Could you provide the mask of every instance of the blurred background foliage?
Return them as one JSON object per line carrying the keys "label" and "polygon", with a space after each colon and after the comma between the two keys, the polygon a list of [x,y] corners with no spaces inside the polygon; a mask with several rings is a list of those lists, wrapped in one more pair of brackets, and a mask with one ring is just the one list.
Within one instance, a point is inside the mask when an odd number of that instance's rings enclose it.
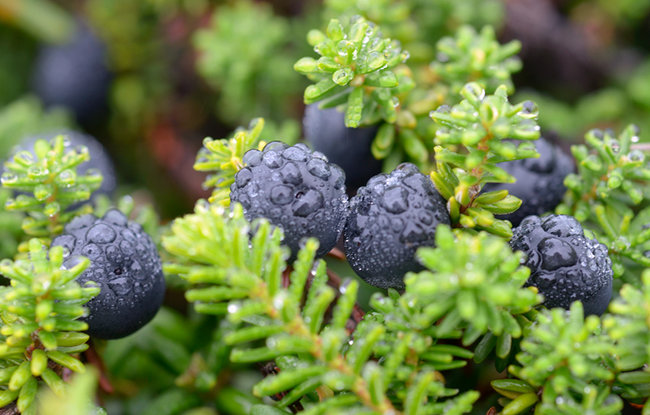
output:
{"label": "blurred background foliage", "polygon": [[[650,135],[650,0],[356,0],[19,0],[0,0],[0,157],[4,158],[23,137],[74,126],[98,138],[106,147],[116,163],[122,185],[121,194],[132,193],[137,201],[152,201],[164,221],[189,211],[197,198],[210,195],[201,185],[205,177],[191,168],[204,137],[223,138],[254,117],[265,117],[264,140],[277,139],[293,142],[301,137],[301,121],[304,108],[302,91],[309,82],[292,69],[295,60],[313,54],[305,40],[310,27],[324,27],[331,16],[360,14],[382,26],[385,35],[399,40],[410,53],[410,61],[423,67],[416,77],[436,87],[426,68],[436,61],[436,43],[445,36],[455,36],[461,26],[468,25],[478,30],[492,24],[500,44],[516,39],[521,42],[522,70],[513,75],[516,103],[530,98],[538,104],[542,131],[557,132],[566,144],[582,141],[584,133],[594,127],[619,131],[630,122],[640,125],[640,140],[648,143]],[[216,323],[213,319],[190,314],[184,301],[172,295],[166,301],[168,307],[145,329],[125,339],[95,346],[103,353],[112,386],[99,376],[100,388],[116,392],[104,402],[109,413],[173,413],[159,410],[188,402],[197,414],[217,413],[205,406],[209,402],[229,413],[244,413],[253,403],[233,389],[224,390],[219,398],[208,393],[219,382],[249,388],[261,376],[255,371],[240,371],[226,363],[229,350],[219,339],[200,336]],[[66,106],[44,105],[37,86],[37,68],[47,51],[73,42],[80,21],[106,46],[100,62],[110,72],[105,100],[92,117],[81,117]],[[14,215],[0,209],[0,254],[4,258],[16,250],[12,234],[19,232]],[[449,377],[448,382],[462,391],[470,384],[489,395],[489,386],[474,366]],[[220,378],[202,379],[194,376],[207,366]],[[83,85],[81,78],[76,91],[90,91],[97,85]],[[82,50],[68,53],[82,60],[90,54]],[[54,65],[46,71],[67,71]],[[0,192],[0,203],[9,196]]]}
{"label": "blurred background foliage", "polygon": [[[385,35],[399,40],[410,53],[410,62],[428,64],[436,60],[435,42],[446,36],[454,36],[461,25],[469,24],[477,29],[493,24],[501,43],[517,38],[522,44],[523,70],[513,76],[518,100],[532,99],[539,104],[542,129],[555,131],[568,142],[579,141],[584,132],[594,127],[618,130],[632,121],[640,124],[642,141],[650,127],[650,0],[609,1],[601,0],[415,0],[411,1],[273,0],[264,1],[188,0],[25,0],[20,2],[0,0],[0,153],[4,155],[20,137],[76,123],[104,143],[118,164],[122,182],[150,189],[164,217],[172,217],[188,210],[195,198],[205,195],[200,178],[190,167],[205,135],[218,139],[257,116],[265,117],[269,131],[279,132],[288,142],[300,138],[300,122],[304,108],[301,95],[308,81],[290,69],[298,57],[310,55],[305,39],[309,27],[323,27],[331,16],[360,14],[382,26]],[[84,22],[106,47],[103,62],[111,74],[106,101],[100,112],[88,120],[57,106],[44,108],[39,102],[36,67],[44,50],[71,41],[77,22]]]}

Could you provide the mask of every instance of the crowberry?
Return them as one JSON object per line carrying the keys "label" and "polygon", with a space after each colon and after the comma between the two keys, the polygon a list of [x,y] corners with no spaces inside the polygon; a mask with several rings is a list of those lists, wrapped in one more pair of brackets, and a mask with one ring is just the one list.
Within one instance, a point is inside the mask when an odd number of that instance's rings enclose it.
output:
{"label": "crowberry", "polygon": [[291,147],[281,142],[271,142],[266,145],[262,151],[250,150],[243,157],[245,167],[235,174],[235,181],[231,186],[230,201],[242,203],[247,219],[266,218],[273,224],[282,228],[284,232],[285,243],[292,250],[292,259],[296,256],[302,238],[311,237],[319,238],[320,244],[317,255],[322,256],[333,248],[340,236],[347,216],[348,199],[345,192],[345,175],[341,168],[331,162],[321,153],[310,150],[305,144],[297,144]]}
{"label": "crowberry", "polygon": [[89,314],[85,319],[89,326],[88,333],[98,338],[111,339],[124,337],[136,331],[152,319],[162,304],[165,288],[165,283],[162,271],[161,261],[154,243],[138,223],[130,222],[119,210],[110,210],[101,218],[88,214],[76,218],[66,225],[64,233],[53,240],[52,246],[64,246],[67,250],[67,257],[63,266],[73,266],[80,255],[89,258],[92,264],[76,279],[81,284],[92,281],[98,284],[101,290],[99,294],[88,303]]}
{"label": "crowberry", "polygon": [[347,260],[358,275],[371,285],[383,288],[400,288],[404,286],[403,277],[406,272],[422,269],[413,255],[419,246],[434,246],[436,227],[440,224],[451,224],[445,201],[435,188],[429,178],[421,173],[415,165],[404,162],[389,174],[379,174],[370,179],[366,186],[359,188],[357,195],[350,200],[350,212],[344,232],[345,241],[344,245]]}
{"label": "crowberry", "polygon": [[346,127],[344,123],[344,114],[334,108],[328,109],[319,109],[317,104],[313,104],[306,107],[303,124],[305,138],[312,146],[316,150],[326,155],[330,161],[341,167],[346,172],[346,185],[350,188],[355,188],[365,184],[370,177],[381,172],[381,162],[373,157],[370,150],[372,142],[377,132],[377,127],[353,128]]}
{"label": "crowberry", "polygon": [[510,242],[512,249],[524,252],[526,256],[524,264],[532,270],[526,285],[535,286],[544,297],[544,305],[549,308],[558,307],[569,309],[572,302],[579,300],[583,303],[585,314],[601,314],[606,310],[612,295],[612,283],[613,273],[606,247],[597,241],[585,237],[580,223],[574,217],[563,215],[551,215],[546,217],[530,216],[524,219],[518,227],[513,229],[513,236]]}
{"label": "crowberry", "polygon": [[92,32],[84,23],[78,22],[76,30],[69,42],[61,45],[49,45],[42,48],[37,58],[32,76],[32,88],[46,106],[64,106],[71,110],[76,116],[77,120],[84,122],[90,121],[105,110],[111,76],[107,66],[106,47]]}
{"label": "crowberry", "polygon": [[506,215],[497,215],[498,218],[509,220],[515,227],[526,217],[530,215],[540,215],[553,210],[561,201],[566,191],[563,181],[565,177],[573,171],[574,167],[573,159],[557,146],[543,138],[539,138],[535,144],[540,157],[523,159],[504,163],[500,166],[516,178],[516,183],[497,183],[485,185],[485,191],[491,191],[505,189],[511,194],[522,200],[522,206],[516,211]]}

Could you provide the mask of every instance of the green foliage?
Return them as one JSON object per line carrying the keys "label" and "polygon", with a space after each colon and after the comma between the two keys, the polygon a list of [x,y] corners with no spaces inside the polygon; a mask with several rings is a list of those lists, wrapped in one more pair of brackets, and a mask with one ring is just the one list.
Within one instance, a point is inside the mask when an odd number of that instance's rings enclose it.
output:
{"label": "green foliage", "polygon": [[[232,325],[226,320],[217,321],[214,317],[191,312],[184,315],[163,306],[153,321],[131,336],[109,342],[102,353],[108,371],[116,380],[113,384],[115,391],[106,404],[108,413],[134,413],[166,415],[185,413],[192,410],[208,409],[216,399],[229,394],[220,388],[227,386],[218,382],[228,378],[234,383],[252,372],[238,367],[238,373],[228,372],[232,369],[228,358],[231,348],[225,344],[224,337]],[[238,415],[243,413],[236,411],[225,411]]]}
{"label": "green foliage", "polygon": [[595,233],[598,240],[608,246],[616,276],[621,276],[625,271],[623,260],[630,260],[646,267],[650,265],[650,259],[645,256],[647,242],[650,241],[650,230],[645,230],[650,210],[643,201],[647,195],[650,172],[645,153],[633,147],[639,140],[637,127],[630,125],[617,138],[609,131],[592,130],[585,135],[586,145],[573,146],[572,151],[578,166],[578,173],[567,176],[565,183],[568,189],[562,204],[557,207],[556,213],[573,215],[589,229]]}
{"label": "green foliage", "polygon": [[616,380],[615,391],[624,398],[634,400],[645,399],[644,413],[650,409],[650,403],[647,399],[650,392],[650,372],[648,367],[650,359],[650,273],[647,269],[642,276],[642,285],[640,289],[631,285],[624,285],[620,291],[620,296],[610,304],[610,314],[603,317],[603,327],[608,335],[615,343],[614,363],[619,372]]}
{"label": "green foliage", "polygon": [[399,43],[388,38],[384,38],[376,25],[359,16],[342,23],[335,19],[331,20],[325,33],[315,29],[309,32],[308,41],[320,56],[318,60],[306,56],[295,63],[294,69],[308,76],[314,83],[305,89],[304,100],[308,104],[324,100],[323,107],[330,107],[346,103],[345,123],[349,128],[372,124],[382,119],[390,123],[396,122],[399,100],[396,95],[412,86],[406,76],[400,77],[395,71],[396,67],[406,61],[409,53],[402,51]]}
{"label": "green foliage", "polygon": [[46,0],[27,0],[21,1],[19,5],[7,0],[0,0],[0,20],[5,20],[42,41],[54,43],[62,43],[73,33],[74,25],[73,18],[64,10],[54,3]]}
{"label": "green foliage", "polygon": [[439,226],[436,231],[436,248],[422,247],[417,252],[418,259],[428,270],[416,274],[410,273],[405,277],[406,291],[403,297],[406,302],[412,298],[428,308],[429,324],[441,318],[443,322],[435,327],[436,337],[446,337],[459,327],[465,327],[462,343],[466,346],[473,343],[478,337],[489,332],[498,337],[506,337],[500,341],[506,343],[499,352],[500,357],[507,355],[512,338],[520,338],[524,328],[514,316],[528,312],[542,300],[534,288],[522,288],[530,273],[528,268],[520,266],[521,253],[513,253],[503,240],[484,233],[476,235],[458,232],[456,237],[450,229],[444,226]]}
{"label": "green foliage", "polygon": [[203,143],[203,148],[199,151],[194,168],[199,171],[216,172],[207,176],[203,184],[205,188],[215,187],[209,201],[224,206],[230,205],[230,187],[234,180],[235,174],[244,167],[242,158],[246,151],[261,145],[259,139],[264,127],[264,119],[258,118],[251,122],[248,130],[238,129],[230,139],[215,140],[211,138],[206,138]]}
{"label": "green foliage", "polygon": [[239,1],[223,5],[215,9],[210,27],[198,30],[194,36],[194,43],[200,55],[197,65],[198,72],[220,93],[218,111],[222,120],[238,123],[256,116],[263,116],[279,121],[290,112],[292,101],[286,97],[298,94],[303,85],[299,77],[288,69],[295,59],[292,53],[290,41],[291,28],[287,19],[274,14],[270,5],[263,3],[255,3],[248,1]]}
{"label": "green foliage", "polygon": [[64,109],[52,109],[45,111],[39,101],[35,97],[27,96],[14,101],[0,110],[0,156],[3,160],[10,155],[10,150],[23,139],[28,136],[43,133],[48,133],[54,130],[63,130],[72,126],[72,122],[69,114]]}
{"label": "green foliage", "polygon": [[[521,351],[516,357],[521,366],[510,366],[509,371],[526,383],[518,381],[494,382],[495,389],[511,400],[504,408],[503,413],[514,414],[519,413],[541,400],[535,410],[542,414],[575,414],[579,413],[608,414],[618,414],[622,408],[622,402],[618,396],[612,394],[611,385],[615,375],[611,357],[615,352],[613,341],[602,331],[600,319],[596,316],[583,317],[583,311],[581,302],[574,302],[569,310],[556,309],[542,311],[521,342]],[[536,388],[541,388],[541,397],[535,393]]]}
{"label": "green foliage", "polygon": [[429,43],[433,39],[438,39],[443,36],[453,34],[461,25],[469,25],[477,29],[489,25],[499,29],[505,16],[504,4],[497,0],[466,0],[462,1],[452,0],[412,0],[413,7],[413,15],[418,25],[421,39]]}
{"label": "green foliage", "polygon": [[520,42],[512,41],[504,45],[499,45],[493,27],[485,26],[479,33],[472,26],[462,26],[457,30],[455,38],[445,37],[438,41],[436,47],[436,59],[431,65],[434,74],[439,77],[441,81],[450,86],[453,93],[458,94],[463,86],[469,82],[477,82],[485,89],[488,94],[494,93],[499,85],[506,85],[509,94],[515,91],[511,78],[511,74],[520,70],[522,65],[520,60],[514,56],[521,48]]}
{"label": "green foliage", "polygon": [[[515,105],[509,104],[506,86],[499,87],[493,95],[485,95],[484,89],[475,82],[463,86],[461,94],[465,99],[459,104],[452,107],[443,106],[430,114],[434,121],[441,126],[436,130],[436,157],[437,171],[431,174],[432,179],[441,195],[448,201],[452,224],[458,224],[463,227],[485,230],[508,238],[512,235],[510,222],[495,219],[493,213],[508,213],[517,209],[522,201],[504,191],[480,194],[483,184],[490,182],[511,182],[515,179],[497,164],[506,161],[538,156],[533,143],[514,144],[511,140],[536,140],[539,136],[539,128],[536,122],[537,110],[532,102],[526,102]],[[455,149],[462,146],[466,150],[462,153]]]}
{"label": "green foliage", "polygon": [[[520,91],[518,98],[531,100],[537,103],[540,110],[540,124],[544,130],[552,130],[558,132],[567,140],[575,141],[593,128],[610,128],[616,131],[625,129],[629,124],[639,125],[641,131],[650,131],[650,120],[647,116],[650,105],[650,59],[645,61],[612,79],[608,86],[576,98],[575,102],[567,103],[540,92],[528,90]],[[642,136],[642,141],[646,141]]]}
{"label": "green foliage", "polygon": [[[350,341],[346,327],[356,299],[358,285],[357,281],[345,281],[338,293],[328,286],[325,263],[313,260],[318,242],[309,240],[299,254],[288,277],[290,281],[286,289],[282,281],[288,250],[281,246],[282,233],[263,220],[250,225],[245,219],[240,204],[228,212],[219,207],[199,203],[194,214],[176,220],[172,227],[173,235],[164,239],[164,246],[181,262],[164,266],[167,272],[179,274],[195,286],[186,293],[187,299],[195,303],[196,310],[205,313],[226,314],[228,320],[237,325],[225,338],[227,344],[234,346],[229,358],[236,363],[253,363],[275,359],[280,370],[277,375],[268,376],[252,388],[256,396],[268,396],[288,391],[276,406],[283,408],[299,400],[307,406],[307,413],[323,413],[334,408],[341,413],[355,413],[363,408],[372,413],[412,413],[426,408],[429,413],[465,413],[471,409],[471,403],[479,396],[473,391],[449,400],[442,399],[457,392],[445,388],[438,380],[433,367],[424,360],[421,366],[407,358],[411,347],[418,351],[428,343],[411,344],[415,334],[403,329],[403,333],[389,333],[390,329],[371,317],[360,323]],[[442,354],[468,356],[452,347],[432,349],[433,361]],[[395,351],[382,363],[372,360],[373,356],[387,355]],[[321,398],[315,402],[311,396],[316,391]],[[329,311],[332,319],[326,322],[326,315]]]}
{"label": "green foliage", "polygon": [[[2,22],[2,6],[0,6],[0,108],[19,98],[27,88],[29,84],[29,69],[37,53],[37,42],[25,34],[14,28],[8,26]],[[2,140],[0,140],[0,147],[2,144]]]}
{"label": "green foliage", "polygon": [[80,333],[87,329],[87,323],[77,320],[85,314],[84,304],[100,292],[98,287],[81,287],[74,281],[89,265],[89,259],[80,258],[76,265],[68,268],[62,266],[64,256],[63,247],[54,247],[48,252],[36,238],[29,241],[29,259],[15,261],[3,260],[0,264],[0,273],[9,279],[12,284],[0,288],[0,315],[3,323],[0,329],[0,383],[5,387],[0,393],[0,405],[4,406],[17,398],[17,408],[24,414],[36,413],[35,397],[39,383],[44,382],[57,396],[62,396],[65,388],[61,375],[64,369],[82,373],[85,367],[74,355],[87,349],[88,334]]}
{"label": "green foliage", "polygon": [[106,410],[96,406],[92,401],[98,381],[98,374],[91,370],[74,377],[74,378],[66,388],[66,392],[65,397],[58,396],[50,390],[41,392],[37,398],[38,402],[38,413],[44,415],[57,415],[61,414],[72,415],[106,415]]}
{"label": "green foliage", "polygon": [[[305,90],[305,103],[321,102],[321,107],[340,106],[346,115],[345,122],[348,127],[373,124],[382,121],[391,125],[381,125],[371,148],[373,157],[384,160],[384,170],[389,171],[406,158],[424,170],[431,170],[436,126],[427,115],[442,104],[456,104],[462,86],[469,82],[478,82],[491,93],[502,83],[512,89],[511,73],[520,69],[520,62],[512,56],[520,49],[517,41],[501,46],[495,39],[494,29],[486,26],[479,34],[470,26],[461,26],[454,37],[443,37],[437,44],[435,52],[436,61],[429,63],[435,56],[430,37],[420,37],[416,22],[404,16],[416,16],[420,7],[427,10],[426,6],[388,0],[374,2],[359,1],[350,3],[332,1],[325,3],[331,10],[341,12],[343,21],[351,21],[352,28],[342,27],[337,19],[331,20],[326,33],[312,30],[308,39],[320,55],[321,59],[303,58],[293,68],[318,82]],[[370,40],[382,36],[379,27],[373,23],[378,23],[407,47],[416,49],[416,59],[406,64],[397,57],[410,55],[399,48],[400,43],[393,42],[394,46],[388,54],[381,54],[382,45],[389,45],[389,39]],[[367,63],[375,61],[364,58],[365,48],[374,42],[381,47],[375,51],[369,51],[379,61],[375,66]],[[351,36],[362,36],[360,29],[351,30],[360,24],[369,25],[361,42]],[[375,67],[380,68],[365,75],[366,69]],[[359,13],[362,17],[350,15]]]}
{"label": "green foliage", "polygon": [[[259,397],[285,393],[276,406],[283,408],[298,401],[311,413],[320,413],[334,407],[342,413],[352,413],[364,407],[372,413],[414,413],[423,409],[431,413],[466,413],[479,395],[472,391],[456,396],[457,391],[445,388],[437,372],[464,366],[473,354],[465,349],[441,341],[447,338],[461,338],[466,346],[489,332],[499,338],[498,355],[508,355],[513,338],[521,337],[521,317],[541,300],[533,289],[521,288],[530,272],[519,265],[520,255],[512,253],[503,240],[483,233],[476,236],[461,233],[456,238],[449,228],[440,227],[437,232],[437,248],[424,248],[418,251],[419,258],[430,270],[406,276],[406,291],[401,295],[394,291],[373,297],[370,304],[373,310],[356,326],[350,320],[359,287],[355,280],[343,281],[338,292],[328,285],[325,263],[314,260],[316,240],[308,241],[291,268],[286,269],[287,249],[281,245],[282,233],[263,220],[249,224],[239,204],[229,210],[199,202],[194,214],[175,220],[171,233],[162,243],[178,262],[165,264],[165,272],[180,275],[193,286],[185,295],[200,313],[224,315],[233,324],[225,334],[225,343],[233,347],[229,357],[234,364],[263,362],[274,359],[279,369],[279,374],[268,376],[253,387],[253,393]],[[320,398],[315,402],[311,392],[316,392]]]}
{"label": "green foliage", "polygon": [[327,18],[348,17],[359,15],[379,25],[387,36],[399,40],[410,53],[410,64],[428,64],[434,57],[433,45],[436,40],[452,34],[462,25],[470,25],[475,28],[479,28],[489,25],[498,26],[503,14],[502,6],[497,0],[467,0],[463,1],[447,0],[413,0],[409,1],[389,0],[358,0],[354,1],[326,0],[324,14]]}
{"label": "green foliage", "polygon": [[17,250],[19,242],[23,235],[21,224],[21,215],[17,212],[9,212],[4,209],[5,204],[10,197],[11,199],[11,191],[0,187],[0,259],[11,258]]}
{"label": "green foliage", "polygon": [[417,27],[412,19],[412,6],[411,2],[407,2],[392,0],[380,0],[368,1],[360,0],[356,1],[334,0],[324,0],[325,9],[322,14],[328,19],[335,18],[342,19],[348,19],[358,15],[376,24],[381,27],[386,36],[399,40],[403,44],[408,45],[418,37]]}
{"label": "green foliage", "polygon": [[610,337],[617,341],[616,357],[616,365],[620,370],[625,371],[642,368],[647,369],[643,366],[650,363],[650,314],[650,271],[646,270],[642,277],[642,289],[629,285],[624,285],[620,291],[620,296],[610,304],[610,313],[603,318],[603,325]]}
{"label": "green foliage", "polygon": [[83,206],[73,209],[74,204],[88,200],[92,192],[100,187],[102,179],[100,172],[91,169],[84,175],[80,175],[74,170],[78,165],[90,159],[88,149],[82,146],[74,149],[70,148],[69,143],[62,134],[49,141],[37,140],[34,145],[34,155],[28,151],[21,151],[15,154],[12,159],[5,163],[5,171],[2,176],[2,185],[7,188],[29,193],[20,194],[8,200],[5,206],[7,210],[22,211],[28,213],[22,224],[25,234],[46,238],[62,232],[64,224],[79,213],[88,211],[88,207]]}
{"label": "green foliage", "polygon": [[613,3],[603,0],[598,0],[597,2],[602,9],[613,19],[614,19],[620,24],[627,26],[631,25],[632,23],[637,24],[640,22],[650,9],[650,1],[646,0],[623,0],[619,2]]}

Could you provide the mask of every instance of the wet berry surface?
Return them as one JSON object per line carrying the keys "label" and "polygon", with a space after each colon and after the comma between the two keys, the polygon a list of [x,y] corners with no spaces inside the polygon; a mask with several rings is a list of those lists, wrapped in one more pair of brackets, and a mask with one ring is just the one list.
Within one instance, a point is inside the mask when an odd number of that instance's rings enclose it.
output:
{"label": "wet berry surface", "polygon": [[450,224],[450,219],[445,206],[445,202],[434,187],[430,179],[421,173],[414,164],[403,163],[388,175],[380,174],[370,179],[366,186],[359,188],[357,195],[350,200],[350,214],[344,231],[346,256],[350,264],[357,274],[370,284],[382,288],[403,288],[403,277],[406,272],[422,269],[413,256],[419,246],[434,246],[435,228],[440,224]]}
{"label": "wet berry surface", "polygon": [[595,240],[586,238],[581,225],[575,218],[563,215],[551,215],[546,217],[530,216],[524,219],[519,227],[513,229],[513,237],[510,242],[512,249],[522,251],[526,255],[524,264],[532,270],[527,285],[536,286],[545,299],[544,304],[547,308],[559,307],[568,309],[573,301],[581,300],[586,314],[601,314],[606,310],[612,295],[612,282],[613,274],[606,247]]}
{"label": "wet berry surface", "polygon": [[231,201],[242,203],[246,217],[250,220],[262,217],[284,230],[285,244],[290,247],[294,258],[298,251],[302,238],[311,237],[319,238],[320,246],[317,255],[322,256],[333,248],[340,236],[347,216],[348,199],[345,193],[345,175],[342,169],[329,161],[322,153],[312,151],[305,144],[298,144],[291,147],[279,142],[271,142],[266,145],[263,151],[251,150],[244,155],[243,161],[246,166],[236,174],[235,181],[231,187]]}
{"label": "wet berry surface", "polygon": [[511,194],[522,200],[522,206],[516,211],[506,215],[496,215],[501,219],[506,219],[512,222],[513,226],[517,226],[526,217],[530,215],[539,215],[553,210],[561,201],[566,191],[563,181],[566,176],[574,171],[574,163],[571,157],[555,145],[543,138],[539,138],[535,143],[537,150],[540,154],[540,158],[530,158],[503,163],[499,165],[516,178],[516,183],[497,183],[485,185],[484,191],[492,191],[506,189]]}
{"label": "wet berry surface", "polygon": [[165,287],[160,258],[152,240],[137,223],[129,222],[123,214],[116,210],[110,210],[101,219],[91,215],[80,216],[71,221],[65,228],[65,233],[53,240],[52,246],[63,246],[66,250],[67,258],[63,265],[70,267],[77,263],[79,256],[87,257],[92,263],[76,280],[82,285],[90,281],[97,283],[101,289],[100,294],[88,303],[89,314],[85,319],[89,325],[88,333],[95,337],[110,339],[123,337],[136,331],[150,321],[155,315],[162,303]]}

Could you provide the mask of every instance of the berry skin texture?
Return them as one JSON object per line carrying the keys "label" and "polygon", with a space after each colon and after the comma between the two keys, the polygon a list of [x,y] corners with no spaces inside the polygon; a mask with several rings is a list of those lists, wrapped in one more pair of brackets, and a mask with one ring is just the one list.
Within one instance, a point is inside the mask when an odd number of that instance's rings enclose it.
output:
{"label": "berry skin texture", "polygon": [[111,75],[108,69],[106,47],[92,32],[86,24],[78,22],[75,32],[67,43],[60,45],[50,45],[42,47],[37,57],[32,75],[32,88],[46,106],[65,106],[75,114],[78,121],[83,122],[90,121],[105,112]]}
{"label": "berry skin texture", "polygon": [[311,151],[305,144],[297,144],[290,147],[282,142],[271,142],[266,145],[262,151],[250,150],[243,157],[244,168],[235,174],[235,182],[231,185],[230,202],[239,202],[243,207],[247,220],[263,217],[284,230],[284,242],[291,250],[291,259],[295,258],[300,247],[300,242],[303,238],[312,237],[319,239],[320,245],[316,255],[323,256],[332,249],[341,235],[347,215],[348,200],[345,190],[345,174],[341,168],[331,163],[321,152]]}
{"label": "berry skin texture", "polygon": [[306,107],[303,123],[304,136],[314,149],[326,155],[331,162],[340,166],[346,172],[346,184],[348,188],[356,188],[366,183],[369,178],[381,172],[381,162],[373,157],[371,150],[371,144],[377,132],[378,127],[352,128],[346,127],[344,123],[344,114],[334,108],[326,109],[319,109],[317,104],[313,104]]}
{"label": "berry skin texture", "polygon": [[18,145],[18,150],[25,149],[33,153],[33,149],[35,142],[39,139],[43,139],[49,141],[59,135],[65,135],[69,141],[69,148],[72,149],[79,146],[83,146],[87,147],[90,156],[90,160],[79,165],[76,171],[80,174],[85,174],[91,169],[99,171],[103,178],[101,185],[94,193],[104,194],[111,197],[117,186],[117,179],[114,165],[103,145],[92,136],[71,130],[63,130],[65,131],[51,132],[26,138]]}
{"label": "berry skin texture", "polygon": [[160,258],[154,243],[138,223],[130,222],[119,210],[110,210],[101,219],[90,214],[77,217],[67,224],[64,233],[53,240],[52,246],[64,246],[68,251],[68,257],[64,262],[64,266],[73,266],[80,255],[89,258],[92,264],[76,279],[82,285],[90,281],[97,283],[101,289],[100,293],[87,304],[89,315],[83,319],[89,324],[88,333],[92,336],[105,339],[114,339],[124,337],[137,331],[153,318],[162,304],[165,290],[165,285]]}
{"label": "berry skin texture", "polygon": [[574,171],[574,163],[572,157],[565,153],[557,146],[543,138],[539,138],[535,143],[537,150],[540,154],[540,158],[531,158],[502,163],[500,166],[517,179],[515,183],[492,183],[485,186],[485,192],[506,189],[511,194],[522,200],[522,206],[516,211],[506,215],[497,215],[497,218],[509,220],[514,226],[518,226],[525,217],[532,215],[540,215],[554,210],[561,201],[566,191],[563,181],[566,176]]}
{"label": "berry skin texture", "polygon": [[572,302],[579,300],[583,303],[585,315],[592,314],[601,315],[606,309],[611,299],[613,273],[610,259],[605,246],[597,241],[585,237],[580,223],[574,217],[563,215],[551,215],[546,217],[530,216],[524,219],[518,227],[513,229],[513,236],[510,243],[513,250],[525,252],[526,258],[524,264],[532,270],[526,286],[535,286],[544,297],[544,305],[549,308],[560,307],[568,310]]}
{"label": "berry skin texture", "polygon": [[389,174],[379,174],[370,179],[366,186],[359,188],[357,195],[350,200],[350,213],[344,231],[345,242],[344,246],[347,259],[354,271],[368,283],[376,287],[400,289],[404,287],[403,277],[406,272],[423,269],[413,256],[420,246],[435,246],[435,228],[440,224],[451,224],[444,200],[437,191],[429,178],[420,172],[416,166],[410,163],[403,163]]}

